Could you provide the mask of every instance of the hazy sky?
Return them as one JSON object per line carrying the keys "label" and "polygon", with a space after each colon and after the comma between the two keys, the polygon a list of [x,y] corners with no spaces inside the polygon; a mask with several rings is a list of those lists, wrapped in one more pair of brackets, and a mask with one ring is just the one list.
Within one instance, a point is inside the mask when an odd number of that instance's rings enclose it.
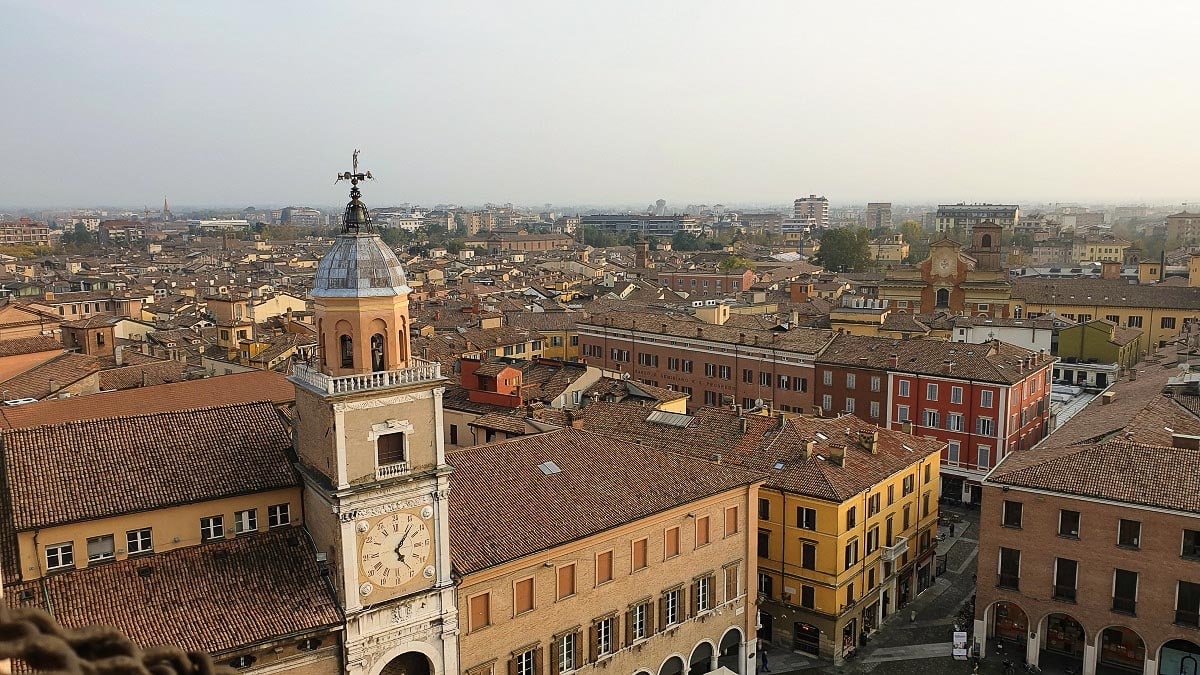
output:
{"label": "hazy sky", "polygon": [[340,2],[0,1],[0,90],[4,97],[0,149],[0,207],[51,205],[159,205],[166,194],[175,205],[336,204],[346,193],[331,182],[359,146],[363,162],[379,179],[365,191],[368,203],[649,203],[662,196],[673,204],[783,202],[815,191],[834,201],[1200,201],[1200,2],[974,2],[733,2]]}

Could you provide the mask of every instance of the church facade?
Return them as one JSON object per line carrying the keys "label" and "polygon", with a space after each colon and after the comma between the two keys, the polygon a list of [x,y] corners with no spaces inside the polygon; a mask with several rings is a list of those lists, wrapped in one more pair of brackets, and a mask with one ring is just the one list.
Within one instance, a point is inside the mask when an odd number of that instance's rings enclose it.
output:
{"label": "church facade", "polygon": [[972,248],[968,251],[953,239],[943,238],[930,244],[930,256],[913,268],[892,270],[878,285],[879,296],[893,312],[926,315],[938,313],[996,318],[1008,317],[1011,285],[1006,272],[1001,267],[1001,242],[1002,228],[994,223],[982,223],[972,228]]}

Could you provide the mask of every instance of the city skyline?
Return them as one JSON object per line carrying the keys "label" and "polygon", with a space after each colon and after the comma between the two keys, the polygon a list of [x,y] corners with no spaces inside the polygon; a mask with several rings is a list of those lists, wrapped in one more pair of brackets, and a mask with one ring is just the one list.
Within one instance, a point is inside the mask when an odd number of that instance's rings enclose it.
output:
{"label": "city skyline", "polygon": [[[1184,159],[1200,148],[1190,127],[1200,103],[1177,83],[1187,81],[1189,30],[1200,8],[1179,2],[1132,9],[1116,3],[1054,5],[1014,2],[987,13],[948,3],[862,8],[760,3],[750,7],[662,3],[567,7],[537,3],[424,7],[290,5],[286,13],[269,6],[86,4],[6,4],[9,32],[0,50],[9,63],[37,63],[5,73],[5,90],[27,103],[9,108],[14,133],[2,142],[7,164],[0,172],[0,205],[6,208],[88,204],[154,204],[165,193],[181,204],[337,203],[331,177],[348,167],[350,148],[363,148],[363,161],[381,180],[370,189],[371,203],[632,203],[662,197],[673,203],[783,203],[812,191],[838,204],[887,199],[897,203],[1078,201],[1172,203],[1194,201]],[[341,44],[348,33],[355,48],[321,46]]]}

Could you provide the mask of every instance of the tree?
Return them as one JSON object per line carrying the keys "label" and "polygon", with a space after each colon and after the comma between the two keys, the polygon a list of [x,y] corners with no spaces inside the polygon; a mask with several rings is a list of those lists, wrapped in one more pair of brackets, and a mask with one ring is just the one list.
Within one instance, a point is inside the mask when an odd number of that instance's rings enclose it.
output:
{"label": "tree", "polygon": [[836,228],[825,230],[820,237],[820,249],[814,259],[819,264],[831,271],[861,271],[873,265],[870,250],[870,231],[865,228]]}
{"label": "tree", "polygon": [[899,229],[905,243],[912,245],[916,243],[919,239],[923,238],[921,225],[918,221],[909,219],[904,221],[900,224]]}
{"label": "tree", "polygon": [[685,230],[679,230],[672,236],[671,245],[673,250],[688,251],[701,250],[703,247],[699,237]]}
{"label": "tree", "polygon": [[724,272],[732,272],[746,270],[751,270],[755,268],[755,264],[750,260],[744,257],[731,255],[722,260],[717,267]]}

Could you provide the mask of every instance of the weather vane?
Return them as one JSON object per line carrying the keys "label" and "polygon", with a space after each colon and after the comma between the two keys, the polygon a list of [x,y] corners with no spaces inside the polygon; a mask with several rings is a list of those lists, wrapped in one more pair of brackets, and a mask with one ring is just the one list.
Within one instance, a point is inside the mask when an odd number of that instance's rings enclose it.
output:
{"label": "weather vane", "polygon": [[343,233],[358,232],[364,227],[369,230],[371,225],[370,215],[366,207],[361,201],[361,193],[358,187],[358,182],[369,179],[374,180],[370,171],[359,172],[358,163],[359,150],[355,149],[352,155],[352,170],[338,173],[335,183],[344,180],[349,180],[352,185],[350,193],[351,202],[347,205],[343,220]]}

